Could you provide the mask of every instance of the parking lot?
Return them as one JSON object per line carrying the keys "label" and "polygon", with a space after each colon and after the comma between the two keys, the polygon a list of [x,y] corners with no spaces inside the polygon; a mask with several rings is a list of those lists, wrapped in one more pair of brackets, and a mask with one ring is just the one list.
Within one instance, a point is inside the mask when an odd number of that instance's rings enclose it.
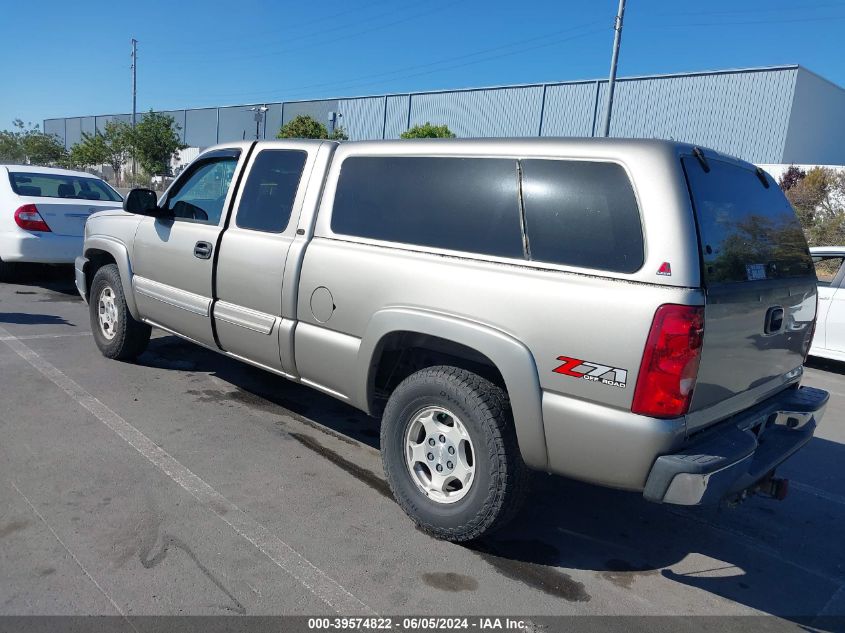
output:
{"label": "parking lot", "polygon": [[378,422],[326,396],[155,330],[149,350],[134,364],[105,360],[91,340],[87,309],[74,290],[71,269],[32,270],[21,284],[0,284],[0,607],[1,614],[206,615],[230,614],[603,615],[780,615],[790,623],[825,623],[824,616],[845,616],[845,420],[845,366],[817,363],[807,369],[805,383],[831,391],[831,403],[816,438],[780,471],[791,480],[791,493],[783,503],[756,497],[736,509],[702,510],[648,504],[635,494],[603,489],[538,474],[524,513],[504,533],[466,547],[437,541],[417,531],[390,497],[378,453]]}

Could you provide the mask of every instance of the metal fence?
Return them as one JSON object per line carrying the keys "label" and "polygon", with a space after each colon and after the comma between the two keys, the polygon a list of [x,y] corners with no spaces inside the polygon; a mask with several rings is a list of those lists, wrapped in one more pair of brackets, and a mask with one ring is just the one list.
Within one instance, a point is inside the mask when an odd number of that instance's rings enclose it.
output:
{"label": "metal fence", "polygon": [[[334,116],[352,140],[394,139],[411,126],[427,122],[447,125],[460,137],[598,136],[607,92],[606,79],[501,87],[284,102],[166,111],[178,126],[183,142],[192,147],[204,147],[233,140],[274,138],[280,126],[302,113],[325,123]],[[759,163],[802,162],[845,163],[845,141],[829,149],[835,156],[786,156],[791,126],[796,125],[794,103],[800,74],[809,72],[797,66],[764,68],[617,79],[611,137],[667,138],[700,144]],[[130,120],[129,114],[46,119],[43,130],[58,135],[68,148],[79,141],[83,132],[95,133],[111,120]],[[833,92],[815,97],[829,101],[845,100],[845,91],[831,84]],[[830,121],[834,135],[845,136],[840,120]],[[268,107],[256,130],[255,107]],[[802,126],[829,124],[809,116]],[[800,148],[804,154],[813,152],[814,147]]]}

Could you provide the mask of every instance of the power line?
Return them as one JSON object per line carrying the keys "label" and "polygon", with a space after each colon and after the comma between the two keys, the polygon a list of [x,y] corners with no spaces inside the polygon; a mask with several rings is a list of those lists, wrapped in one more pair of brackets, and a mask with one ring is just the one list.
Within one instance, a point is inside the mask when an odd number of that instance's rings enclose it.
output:
{"label": "power line", "polygon": [[[251,30],[238,36],[227,36],[220,38],[214,38],[214,45],[218,46],[229,42],[241,45],[244,39],[257,40],[265,36],[279,36],[286,31],[297,31],[303,27],[313,24],[326,22],[326,17],[322,16],[290,24],[284,24],[272,29],[257,31]],[[363,5],[351,7],[342,11],[332,13],[331,18],[336,19],[352,13],[365,11],[375,6],[382,5],[394,0],[376,0]],[[184,39],[180,37],[178,44],[180,48],[170,50],[179,50],[192,42],[207,44],[209,38]],[[319,29],[301,37],[305,37],[322,33],[326,29]],[[208,50],[204,50],[196,54],[207,56]],[[295,37],[300,40],[300,35]],[[417,5],[425,2],[418,2]],[[344,27],[349,26],[348,22]]]}
{"label": "power line", "polygon": [[656,29],[686,27],[717,26],[735,26],[765,24],[787,24],[809,22],[840,20],[845,19],[845,16],[825,16],[821,17],[801,18],[774,19],[770,20],[738,21],[700,22],[699,23],[687,22],[672,24],[658,24],[645,27],[643,28]]}
{"label": "power line", "polygon": [[[417,13],[392,21],[354,32],[332,37],[330,39],[317,41],[301,46],[261,52],[247,55],[223,56],[210,57],[206,54],[200,59],[191,63],[197,65],[218,64],[222,61],[245,61],[285,55],[291,53],[315,48],[364,35],[436,13],[462,2],[462,0],[452,0],[442,4],[432,7],[430,2],[419,2],[412,6],[423,4],[431,7],[423,12]],[[315,34],[316,36],[327,31],[323,30]],[[343,28],[348,28],[345,24]]]}
{"label": "power line", "polygon": [[[245,97],[256,94],[265,104],[270,100],[295,98],[301,95],[314,96],[310,91],[328,86],[352,90],[371,86],[388,84],[403,80],[478,64],[551,46],[560,43],[605,31],[601,29],[592,30],[569,37],[488,56],[458,64],[450,63],[461,60],[466,60],[493,52],[500,51],[531,42],[541,41],[560,34],[591,26],[601,22],[597,20],[574,27],[546,34],[439,60],[356,77],[337,81],[307,84],[282,91],[264,91],[220,93],[206,97]],[[258,55],[230,57],[229,60],[251,59],[289,53],[364,35],[438,11],[457,3],[457,0],[433,9],[362,30],[356,31],[325,41],[315,42],[305,46],[273,51],[265,51]],[[696,23],[689,22],[648,26],[643,28],[657,30],[695,26],[718,26],[790,23],[845,19],[845,15],[822,17],[727,21]],[[713,12],[710,15],[753,13],[752,9],[735,11]],[[208,63],[218,63],[227,59],[209,59]],[[844,5],[822,4],[814,8]],[[381,4],[382,0],[364,6],[369,7]],[[422,69],[432,69],[411,74],[407,72]],[[345,29],[348,25],[328,30],[333,31]],[[666,15],[691,15],[688,13],[665,14]],[[311,36],[306,34],[294,39],[300,39]]]}
{"label": "power line", "polygon": [[[284,91],[285,96],[296,95],[315,88],[336,87],[347,87],[354,88],[360,86],[376,85],[380,83],[389,83],[393,79],[380,82],[358,83],[363,81],[396,75],[403,75],[401,79],[405,78],[407,72],[441,65],[534,42],[551,38],[601,24],[604,20],[595,20],[549,33],[475,51],[471,53],[449,57],[423,64],[416,64],[378,73],[373,73],[343,80],[301,85]],[[259,91],[219,93],[215,95],[206,95],[212,97],[252,97],[271,98],[282,93],[278,91],[270,92],[265,90]],[[525,48],[520,48],[503,55],[498,55],[477,60],[479,63],[538,48],[552,45],[567,41],[570,38],[562,39],[556,39],[543,45]],[[436,68],[430,72],[437,72],[455,67],[451,66],[447,68]],[[584,33],[584,35],[605,31],[597,29]],[[465,66],[471,64],[461,64]]]}
{"label": "power line", "polygon": [[[785,9],[781,7],[769,7],[767,8],[740,9],[725,11],[707,11],[685,12],[674,12],[657,14],[661,16],[681,17],[688,16],[700,16],[723,15],[746,14],[752,13],[756,14],[761,13],[777,12],[781,13],[792,9]],[[845,2],[829,2],[813,4],[801,3],[800,8],[801,12],[812,10],[832,7],[839,8],[845,7]]]}
{"label": "power line", "polygon": [[[606,28],[602,28],[574,35],[570,37],[529,47],[525,47],[518,50],[463,63],[412,74],[406,74],[402,77],[398,79],[408,79],[427,75],[438,72],[460,68],[519,54],[543,48],[569,41],[600,33],[606,32]],[[397,81],[397,79],[389,79],[384,81],[378,81],[363,83],[350,87],[350,89],[372,86]],[[294,97],[298,95],[295,93],[286,97]]]}

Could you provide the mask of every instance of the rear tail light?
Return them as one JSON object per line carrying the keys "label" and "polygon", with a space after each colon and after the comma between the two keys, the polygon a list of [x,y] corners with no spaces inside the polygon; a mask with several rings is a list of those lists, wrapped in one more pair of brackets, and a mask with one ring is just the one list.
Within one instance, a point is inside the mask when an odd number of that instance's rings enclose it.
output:
{"label": "rear tail light", "polygon": [[14,219],[17,225],[21,228],[29,231],[46,232],[51,232],[51,230],[38,211],[36,205],[32,204],[27,204],[18,208],[14,213]]}
{"label": "rear tail light", "polygon": [[632,412],[659,418],[677,417],[687,413],[698,372],[704,329],[704,307],[667,304],[659,307],[655,314],[644,352],[634,393]]}

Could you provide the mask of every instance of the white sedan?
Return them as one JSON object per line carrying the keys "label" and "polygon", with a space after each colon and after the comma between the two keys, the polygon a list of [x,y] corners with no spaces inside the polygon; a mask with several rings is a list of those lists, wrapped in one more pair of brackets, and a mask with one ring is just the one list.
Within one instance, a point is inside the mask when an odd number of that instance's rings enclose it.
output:
{"label": "white sedan", "polygon": [[12,279],[14,263],[21,262],[56,264],[73,263],[76,256],[81,252],[85,222],[91,213],[110,208],[118,208],[123,204],[120,194],[102,180],[90,174],[68,170],[35,166],[0,165],[0,279]]}
{"label": "white sedan", "polygon": [[841,361],[845,361],[845,282],[845,267],[842,262],[845,258],[845,246],[837,247],[814,247],[810,249],[815,265],[818,282],[818,312],[816,329],[809,355]]}

